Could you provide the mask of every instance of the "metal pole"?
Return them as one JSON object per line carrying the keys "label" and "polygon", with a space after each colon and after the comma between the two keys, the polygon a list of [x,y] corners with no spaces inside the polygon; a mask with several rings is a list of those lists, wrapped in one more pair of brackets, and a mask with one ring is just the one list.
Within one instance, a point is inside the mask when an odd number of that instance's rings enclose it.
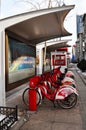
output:
{"label": "metal pole", "polygon": [[51,6],[51,0],[49,0],[48,7],[49,9]]}
{"label": "metal pole", "polygon": [[45,60],[45,66],[46,64],[46,50],[47,46],[46,45],[46,40],[45,42],[45,57],[44,62]]}
{"label": "metal pole", "polygon": [[79,40],[80,46],[80,62],[83,58],[83,53],[82,55],[83,51],[83,42],[82,33],[79,34],[79,38],[80,42]]}
{"label": "metal pole", "polygon": [[0,29],[0,104],[1,106],[5,106],[6,104],[5,91],[5,31],[1,29],[1,26],[0,27],[1,31]]}

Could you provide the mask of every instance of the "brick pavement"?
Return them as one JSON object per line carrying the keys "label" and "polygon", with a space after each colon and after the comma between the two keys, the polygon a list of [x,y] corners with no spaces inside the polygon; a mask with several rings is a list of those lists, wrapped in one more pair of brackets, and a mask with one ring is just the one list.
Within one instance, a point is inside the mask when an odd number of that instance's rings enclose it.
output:
{"label": "brick pavement", "polygon": [[83,73],[80,73],[74,72],[76,76],[77,85],[79,90],[79,101],[80,113],[82,120],[82,124],[83,130],[86,130],[86,78],[85,80],[82,74]]}

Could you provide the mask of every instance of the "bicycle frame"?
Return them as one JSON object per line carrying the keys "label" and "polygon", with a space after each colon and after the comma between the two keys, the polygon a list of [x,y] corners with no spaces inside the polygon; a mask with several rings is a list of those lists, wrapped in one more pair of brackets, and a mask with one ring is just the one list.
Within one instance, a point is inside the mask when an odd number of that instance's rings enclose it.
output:
{"label": "bicycle frame", "polygon": [[[37,96],[37,100],[36,100],[37,105],[41,103],[42,99],[45,97],[51,101],[52,101],[55,107],[54,101],[58,101],[56,102],[63,108],[68,108],[66,109],[74,107],[77,102],[77,97],[78,93],[76,89],[76,88],[73,87],[71,83],[70,81],[70,83],[68,82],[61,84],[63,85],[57,84],[57,75],[55,72],[52,76],[48,71],[47,75],[46,73],[42,76],[36,76],[30,79],[30,84],[29,82],[30,87],[24,91],[23,95],[23,99],[24,103],[28,106],[30,104],[27,104],[27,100],[25,98],[25,96],[24,96],[27,91],[32,90],[36,90],[37,94],[36,92]],[[54,87],[51,86],[53,85]],[[50,87],[49,85],[50,83]]]}
{"label": "bicycle frame", "polygon": [[67,77],[71,77],[73,80],[75,77],[75,76],[73,72],[72,71],[68,71],[65,75]]}
{"label": "bicycle frame", "polygon": [[57,90],[56,88],[52,93],[53,94],[48,93],[48,92],[47,88],[43,85],[44,86],[40,85],[38,86],[38,90],[41,96],[41,100],[45,97],[50,100],[53,101],[55,100],[55,97]]}
{"label": "bicycle frame", "polygon": [[[58,75],[62,75],[61,74],[60,72],[57,73],[55,70],[53,74],[48,74],[50,73],[43,74],[43,78],[44,76],[46,77],[41,79],[48,82],[50,82],[51,86],[55,87],[56,88],[60,86],[62,84],[66,85],[64,84],[68,85],[66,84],[70,85],[74,85],[72,86],[76,87],[76,83],[75,82],[72,78],[68,77],[66,77],[62,80],[58,79]],[[56,70],[58,71],[60,70]]]}
{"label": "bicycle frame", "polygon": [[62,88],[59,89],[55,96],[55,100],[63,100],[71,94],[74,93],[77,95],[78,95],[78,93],[76,89],[76,88],[73,87],[69,85],[63,85]]}
{"label": "bicycle frame", "polygon": [[75,76],[73,72],[71,71],[67,71],[67,70],[66,68],[64,73],[63,74],[60,70],[61,67],[59,67],[54,69],[53,68],[53,72],[58,74],[60,77],[62,74],[66,77],[70,77],[71,79],[75,79]]}
{"label": "bicycle frame", "polygon": [[38,90],[41,96],[42,97],[40,98],[45,97],[50,100],[52,101],[59,100],[63,100],[71,94],[74,93],[77,95],[78,95],[78,93],[76,89],[76,88],[73,87],[69,85],[63,85],[58,88],[55,89],[52,93],[48,93],[48,86],[43,83],[44,84],[39,84],[38,86]]}

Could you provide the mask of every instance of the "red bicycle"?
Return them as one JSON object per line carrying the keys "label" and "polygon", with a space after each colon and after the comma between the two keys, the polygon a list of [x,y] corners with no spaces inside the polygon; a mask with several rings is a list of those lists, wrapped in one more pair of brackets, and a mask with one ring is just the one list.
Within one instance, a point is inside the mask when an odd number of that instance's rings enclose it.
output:
{"label": "red bicycle", "polygon": [[77,87],[76,86],[75,80],[69,77],[66,77],[64,73],[63,75],[60,70],[60,67],[57,68],[53,70],[50,71],[52,72],[48,72],[41,75],[43,81],[45,81],[50,85],[54,87],[59,87],[61,85],[65,84],[69,84],[73,86],[73,87]]}
{"label": "red bicycle", "polygon": [[[37,102],[36,102],[38,106],[42,101],[44,98],[45,97],[51,101],[52,101],[55,107],[55,102],[57,102],[60,107],[68,109],[74,107],[76,105],[77,101],[77,97],[78,93],[76,89],[77,88],[75,88],[70,85],[62,85],[56,88],[52,91],[49,87],[48,84],[45,83],[45,81],[42,81],[40,76],[37,77],[37,76],[30,79],[30,87],[27,88],[24,92],[22,97],[23,97],[24,104],[25,103],[28,107],[29,103],[29,100],[27,103],[25,97],[25,93],[31,89],[32,91],[32,87],[31,86],[34,86],[35,88],[33,90],[35,89],[37,93],[37,98],[36,96]],[[35,79],[40,78],[37,80]],[[28,97],[27,99],[29,99]]]}
{"label": "red bicycle", "polygon": [[53,102],[55,108],[55,103],[56,101],[58,105],[62,108],[68,109],[74,107],[76,105],[77,101],[77,97],[78,93],[76,89],[73,87],[69,85],[63,85],[57,88],[52,91],[50,91],[49,87],[45,85],[43,84],[45,83],[41,84],[38,85],[38,89],[37,90],[40,94],[41,99],[40,98],[41,102],[40,100],[41,103],[42,99],[44,99],[44,97],[45,97],[51,101]]}

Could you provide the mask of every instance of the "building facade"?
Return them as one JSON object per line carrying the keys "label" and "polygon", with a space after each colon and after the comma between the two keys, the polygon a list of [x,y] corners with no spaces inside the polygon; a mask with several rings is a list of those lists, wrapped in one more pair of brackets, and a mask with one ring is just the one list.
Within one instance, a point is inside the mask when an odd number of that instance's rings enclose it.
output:
{"label": "building facade", "polygon": [[77,35],[76,48],[76,59],[80,61],[83,59],[85,59],[86,61],[86,14],[82,14],[84,15],[77,15],[77,22],[76,20],[77,28]]}
{"label": "building facade", "polygon": [[83,46],[84,48],[83,47],[84,51],[84,58],[86,61],[86,14],[84,14],[83,19]]}

